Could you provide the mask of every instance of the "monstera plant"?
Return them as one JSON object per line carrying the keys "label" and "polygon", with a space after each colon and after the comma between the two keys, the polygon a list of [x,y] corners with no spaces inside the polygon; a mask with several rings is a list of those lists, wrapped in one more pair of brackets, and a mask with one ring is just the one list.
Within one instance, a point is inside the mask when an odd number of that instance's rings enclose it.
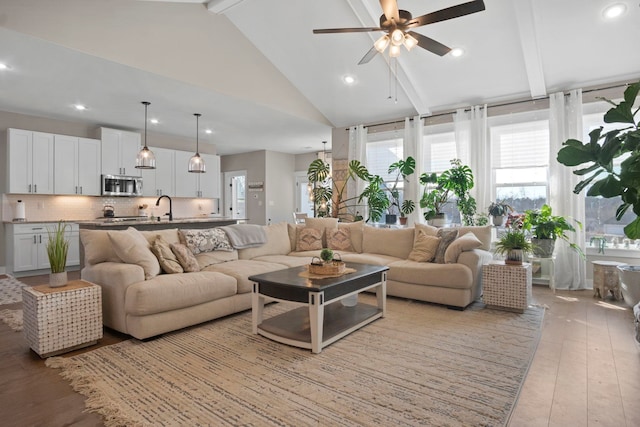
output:
{"label": "monstera plant", "polygon": [[[589,141],[584,143],[575,139],[565,141],[557,156],[558,162],[569,167],[585,165],[585,167],[575,170],[574,174],[585,178],[575,186],[574,193],[578,194],[587,187],[587,196],[601,196],[605,198],[621,197],[622,202],[616,212],[616,219],[619,221],[628,209],[632,209],[635,219],[624,227],[625,235],[631,239],[640,239],[640,124],[636,118],[640,107],[634,107],[640,88],[640,81],[628,86],[624,93],[624,99],[618,103],[604,99],[614,106],[606,112],[603,119],[605,123],[621,123],[628,126],[603,133],[602,126],[589,133]],[[613,160],[621,156],[625,157],[621,164],[619,172],[613,165]]]}

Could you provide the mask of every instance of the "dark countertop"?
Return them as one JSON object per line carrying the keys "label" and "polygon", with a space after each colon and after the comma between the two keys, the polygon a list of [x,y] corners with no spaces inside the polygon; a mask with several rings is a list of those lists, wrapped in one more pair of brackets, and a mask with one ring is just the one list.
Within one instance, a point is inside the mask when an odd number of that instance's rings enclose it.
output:
{"label": "dark countertop", "polygon": [[[165,218],[160,221],[147,219],[139,219],[124,221],[117,221],[110,218],[104,218],[88,220],[63,220],[63,222],[76,223],[82,226],[103,227],[125,226],[144,225],[160,225],[164,226],[174,224],[208,224],[210,223],[217,224],[221,223],[226,224],[233,224],[247,219],[237,219],[225,217],[186,217],[184,218],[175,218],[172,222]],[[60,220],[28,220],[26,221],[4,221],[5,224],[24,224],[47,223],[56,223]]]}

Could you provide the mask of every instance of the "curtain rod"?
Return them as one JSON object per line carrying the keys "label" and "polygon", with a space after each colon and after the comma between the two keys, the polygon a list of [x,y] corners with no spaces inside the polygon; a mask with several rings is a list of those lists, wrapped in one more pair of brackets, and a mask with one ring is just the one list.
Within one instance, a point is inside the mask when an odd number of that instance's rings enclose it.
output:
{"label": "curtain rod", "polygon": [[[539,101],[547,100],[551,97],[548,95],[545,96],[531,99],[524,99],[506,102],[487,105],[487,109],[527,103],[532,103]],[[588,93],[613,89],[629,86],[631,83],[621,83],[610,86],[593,88],[583,90],[582,93]],[[420,116],[420,119],[440,117],[455,113],[457,109],[455,110],[450,110],[442,112],[436,114]],[[399,120],[387,122],[362,126],[365,128],[383,126],[393,124],[404,123],[404,118],[403,120]],[[470,108],[465,108],[464,111],[470,111]],[[413,117],[408,120],[412,121]],[[349,127],[344,130],[348,131]]]}

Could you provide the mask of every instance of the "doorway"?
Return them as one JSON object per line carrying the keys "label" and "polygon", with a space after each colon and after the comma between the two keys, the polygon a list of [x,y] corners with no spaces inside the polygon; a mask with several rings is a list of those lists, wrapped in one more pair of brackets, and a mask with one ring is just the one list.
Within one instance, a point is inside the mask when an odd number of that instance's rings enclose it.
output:
{"label": "doorway", "polygon": [[225,204],[225,216],[236,219],[247,219],[246,206],[246,171],[232,171],[230,172],[224,172],[224,180],[225,192],[224,196]]}
{"label": "doorway", "polygon": [[306,213],[310,217],[314,217],[313,203],[310,197],[310,190],[308,177],[306,171],[300,172],[295,172],[295,187],[296,191],[295,202],[295,213]]}

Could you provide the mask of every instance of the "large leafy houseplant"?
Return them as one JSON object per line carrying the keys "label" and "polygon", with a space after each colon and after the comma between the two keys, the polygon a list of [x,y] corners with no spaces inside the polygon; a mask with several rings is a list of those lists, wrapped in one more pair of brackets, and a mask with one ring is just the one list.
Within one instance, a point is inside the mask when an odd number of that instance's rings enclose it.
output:
{"label": "large leafy houseplant", "polygon": [[[538,247],[536,251],[539,256],[550,257],[553,252],[553,243],[549,243],[549,247],[544,250],[545,244],[540,240],[546,240],[554,242],[559,238],[567,242],[571,248],[584,257],[583,250],[576,244],[571,242],[566,232],[576,232],[576,229],[565,217],[552,214],[552,208],[546,204],[537,210],[526,210],[523,222],[523,229],[531,232],[532,238]],[[573,220],[581,229],[582,225],[579,221]]]}
{"label": "large leafy houseplant", "polygon": [[[412,209],[408,212],[406,212],[410,206],[409,204],[405,205],[401,205],[399,199],[400,199],[398,186],[401,181],[408,182],[407,177],[413,174],[415,170],[415,159],[410,156],[405,160],[401,159],[391,164],[388,169],[389,174],[395,173],[395,178],[391,186],[383,183],[385,189],[389,192],[390,198],[390,202],[388,212],[391,215],[411,213]],[[403,206],[406,208],[403,212]],[[405,200],[406,203],[409,200]]]}
{"label": "large leafy houseplant", "polygon": [[[624,99],[618,103],[604,99],[613,106],[603,116],[604,123],[620,123],[627,126],[604,133],[602,126],[589,133],[589,141],[584,143],[575,139],[567,139],[557,154],[557,161],[568,167],[586,165],[580,169],[574,170],[574,174],[584,177],[575,187],[573,191],[577,194],[588,187],[587,196],[601,196],[605,198],[621,197],[622,203],[617,209],[615,218],[619,221],[628,209],[632,208],[635,219],[624,227],[624,234],[631,239],[640,239],[640,124],[636,118],[640,107],[634,107],[640,88],[640,81],[628,86],[624,93]],[[613,160],[622,156],[626,157],[622,162],[619,171],[614,168]]]}

